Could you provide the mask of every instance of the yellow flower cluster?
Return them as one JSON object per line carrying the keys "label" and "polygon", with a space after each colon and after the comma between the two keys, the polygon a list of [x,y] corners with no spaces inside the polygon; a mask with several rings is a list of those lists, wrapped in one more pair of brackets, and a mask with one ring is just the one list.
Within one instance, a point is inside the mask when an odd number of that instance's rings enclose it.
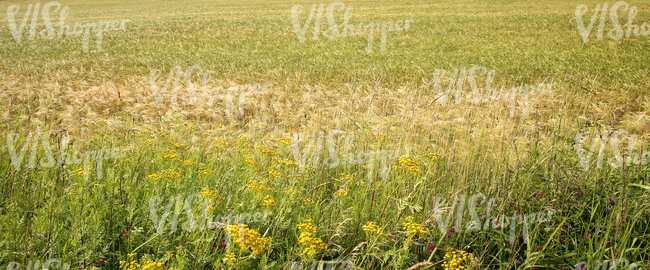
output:
{"label": "yellow flower cluster", "polygon": [[259,163],[254,161],[253,158],[254,157],[249,156],[248,158],[247,156],[245,162],[251,165],[259,165]]}
{"label": "yellow flower cluster", "polygon": [[289,145],[291,142],[292,141],[288,138],[281,138],[283,139],[279,139],[278,142],[282,144]]}
{"label": "yellow flower cluster", "polygon": [[78,169],[74,171],[73,170],[73,174],[77,176],[81,176],[90,175],[90,171],[86,171],[83,169]]}
{"label": "yellow flower cluster", "polygon": [[422,234],[426,235],[430,234],[426,231],[425,231],[421,224],[413,223],[414,218],[410,215],[403,224],[404,229],[408,237],[411,238],[418,234]]}
{"label": "yellow flower cluster", "polygon": [[403,156],[398,159],[399,163],[404,164],[409,170],[413,172],[417,172],[420,171],[419,165],[421,165],[421,163],[416,160],[412,158],[409,158],[405,156]]}
{"label": "yellow flower cluster", "polygon": [[216,138],[218,139],[214,139],[214,142],[218,144],[225,145],[226,142],[224,140],[220,139]]}
{"label": "yellow flower cluster", "polygon": [[286,194],[290,196],[292,196],[298,193],[297,192],[295,189],[287,189],[283,192]]}
{"label": "yellow flower cluster", "polygon": [[162,173],[155,173],[147,176],[149,177],[149,178],[153,180],[157,180],[156,181],[161,179],[163,177]]}
{"label": "yellow flower cluster", "polygon": [[295,161],[291,160],[277,160],[273,162],[275,163],[273,164],[293,165],[296,165]]}
{"label": "yellow flower cluster", "polygon": [[[122,270],[164,270],[164,263],[162,262],[155,262],[147,258],[141,258],[139,261],[135,260],[128,262],[124,261],[120,261],[120,265]],[[136,255],[137,254],[128,254],[128,257],[132,257]],[[174,270],[174,268],[169,268],[169,270]]]}
{"label": "yellow flower cluster", "polygon": [[347,189],[341,189],[337,191],[336,190],[335,195],[340,197],[344,197],[348,195],[348,191],[350,190]]}
{"label": "yellow flower cluster", "polygon": [[256,255],[261,254],[264,249],[268,244],[268,240],[260,237],[260,234],[256,231],[252,229],[246,228],[249,226],[245,224],[239,224],[235,225],[228,225],[223,228],[230,233],[231,239],[235,239],[235,242],[238,243],[241,249],[244,250],[250,247],[251,251]]}
{"label": "yellow flower cluster", "polygon": [[304,220],[303,219],[303,223],[297,225],[298,228],[301,232],[299,238],[301,244],[305,245],[305,248],[300,256],[312,256],[317,254],[318,250],[322,250],[327,247],[323,241],[319,238],[313,236],[317,233],[318,227],[312,224],[312,219]]}
{"label": "yellow flower cluster", "polygon": [[362,226],[362,228],[369,236],[373,234],[382,235],[383,235],[381,228],[375,223],[377,222],[367,222],[366,225]]}
{"label": "yellow flower cluster", "polygon": [[202,167],[204,168],[199,168],[198,171],[199,174],[203,174],[208,175],[213,173],[215,172],[211,170],[207,170],[209,169]]}
{"label": "yellow flower cluster", "polygon": [[270,195],[267,195],[263,200],[263,206],[277,206],[277,201],[273,199]]}
{"label": "yellow flower cluster", "polygon": [[166,177],[176,179],[174,178],[178,178],[182,175],[181,174],[173,169],[167,169],[169,170],[164,170],[159,173],[155,173],[148,176],[149,178],[154,180],[158,180],[166,176]]}
{"label": "yellow flower cluster", "polygon": [[154,139],[148,139],[150,140],[146,140],[145,143],[146,144],[151,145],[156,143],[156,140]]}
{"label": "yellow flower cluster", "polygon": [[455,270],[470,269],[478,265],[478,260],[474,255],[461,250],[457,250],[449,247],[446,249],[446,253],[443,259],[444,261],[442,265],[445,270]]}
{"label": "yellow flower cluster", "polygon": [[240,148],[246,146],[247,142],[245,138],[241,138],[236,141],[237,148],[238,147]]}
{"label": "yellow flower cluster", "polygon": [[225,258],[223,259],[224,263],[231,265],[235,263],[236,261],[236,255],[233,253],[229,253],[231,254],[227,254]]}
{"label": "yellow flower cluster", "polygon": [[349,180],[353,179],[356,174],[356,173],[351,174],[341,173],[340,172],[341,179],[348,180]]}
{"label": "yellow flower cluster", "polygon": [[276,177],[276,178],[280,176],[281,174],[281,172],[277,170],[271,169],[270,171],[269,169],[269,174],[272,176]]}
{"label": "yellow flower cluster", "polygon": [[170,144],[177,148],[181,147],[181,145],[177,143],[173,143],[173,142]]}
{"label": "yellow flower cluster", "polygon": [[183,166],[185,167],[190,166],[192,165],[192,161],[188,160],[187,160],[183,162]]}
{"label": "yellow flower cluster", "polygon": [[272,188],[268,188],[266,185],[267,184],[269,180],[268,178],[265,178],[259,182],[252,180],[251,179],[247,185],[246,185],[248,188],[258,192],[262,194],[272,192],[273,190]]}
{"label": "yellow flower cluster", "polygon": [[164,154],[164,158],[173,159],[180,157],[180,154],[176,153],[176,151],[174,150],[167,150],[167,152],[168,153]]}
{"label": "yellow flower cluster", "polygon": [[427,152],[427,153],[423,155],[434,160],[435,161],[440,159],[440,155],[436,154],[432,152]]}
{"label": "yellow flower cluster", "polygon": [[303,203],[306,204],[314,204],[315,202],[310,198],[305,198],[304,200],[303,198]]}
{"label": "yellow flower cluster", "polygon": [[254,148],[256,148],[261,152],[269,156],[277,156],[278,154],[278,153],[269,149],[265,148],[261,146],[257,146]]}
{"label": "yellow flower cluster", "polygon": [[216,202],[222,199],[221,197],[217,195],[217,192],[210,189],[209,186],[205,186],[200,194],[201,194],[202,198],[207,199],[205,198],[210,199],[210,203],[209,208],[211,210],[215,210],[216,208]]}

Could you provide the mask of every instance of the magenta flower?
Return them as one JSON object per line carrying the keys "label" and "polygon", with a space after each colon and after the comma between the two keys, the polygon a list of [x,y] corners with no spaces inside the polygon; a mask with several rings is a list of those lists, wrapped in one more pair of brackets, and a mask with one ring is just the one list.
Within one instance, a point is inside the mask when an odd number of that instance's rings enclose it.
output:
{"label": "magenta flower", "polygon": [[225,241],[221,241],[219,245],[219,249],[225,249],[226,247],[226,243]]}
{"label": "magenta flower", "polygon": [[125,231],[122,235],[121,233],[121,236],[127,237],[131,234],[130,233],[128,230],[126,233]]}
{"label": "magenta flower", "polygon": [[435,248],[435,245],[431,244],[428,245],[427,254],[431,254]]}

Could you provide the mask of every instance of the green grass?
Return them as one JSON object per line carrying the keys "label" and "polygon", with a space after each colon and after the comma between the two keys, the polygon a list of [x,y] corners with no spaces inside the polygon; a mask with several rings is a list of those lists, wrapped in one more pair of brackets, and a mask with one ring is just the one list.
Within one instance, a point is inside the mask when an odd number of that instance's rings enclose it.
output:
{"label": "green grass", "polygon": [[[13,39],[6,19],[0,21],[0,124],[2,131],[0,159],[0,268],[15,260],[25,267],[31,261],[57,258],[77,269],[120,269],[120,261],[149,260],[164,262],[164,269],[220,269],[228,252],[220,244],[227,239],[224,229],[168,232],[156,235],[148,204],[153,197],[163,198],[157,210],[160,217],[171,196],[189,196],[208,187],[221,197],[211,215],[272,211],[269,220],[248,225],[270,243],[260,255],[231,245],[238,261],[232,269],[290,269],[293,262],[340,259],[353,263],[356,269],[406,269],[425,260],[434,263],[419,269],[441,269],[447,247],[471,253],[480,261],[476,269],[570,269],[583,260],[592,269],[598,261],[624,258],[644,269],[650,268],[649,167],[645,164],[615,168],[607,165],[584,172],[573,146],[578,130],[592,134],[583,148],[589,148],[595,133],[623,129],[640,137],[635,151],[646,149],[650,127],[647,92],[650,87],[648,37],[596,40],[597,21],[588,43],[583,44],[573,19],[576,5],[587,4],[586,24],[599,1],[495,1],[480,3],[473,1],[366,1],[344,2],[354,8],[351,24],[415,19],[408,31],[388,32],[387,51],[381,51],[379,33],[375,34],[373,52],[366,52],[366,36],[311,40],[313,25],[308,28],[304,44],[299,42],[290,19],[292,5],[304,5],[301,24],[315,2],[273,1],[192,1],[182,2],[148,1],[60,2],[71,9],[66,24],[130,19],[125,31],[104,32],[101,53],[97,51],[92,37],[88,54],[83,52],[81,37],[28,40],[29,21],[19,45]],[[470,68],[478,64],[496,72],[495,85],[507,87],[555,82],[554,93],[542,97],[529,114],[510,117],[507,103],[460,104],[443,107],[435,102],[436,93],[429,83],[436,69]],[[209,87],[272,83],[269,93],[233,103],[245,109],[241,118],[228,118],[224,100],[160,107],[153,105],[148,76],[153,69],[161,70],[160,86],[172,68],[198,65],[213,73]],[[530,229],[529,244],[509,243],[509,229],[441,233],[432,213],[436,196],[444,197],[449,208],[454,196],[479,194],[495,199],[493,216],[556,210],[552,220]],[[310,136],[342,129],[353,140],[352,153],[414,147],[409,156],[421,163],[415,173],[394,158],[387,165],[395,167],[384,181],[379,174],[380,161],[371,169],[359,163],[317,168],[294,165],[293,147],[278,141],[284,138],[295,144],[294,133]],[[55,130],[69,134],[68,149],[83,151],[122,149],[125,156],[103,161],[103,178],[93,171],[86,178],[77,173],[85,164],[27,168],[31,146],[19,171],[13,166],[6,140],[11,132],[20,134],[20,147],[29,132]],[[298,224],[311,218],[327,248],[312,256],[303,256]],[[407,236],[403,225],[410,215],[429,235]],[[650,22],[650,4],[637,1],[628,3],[639,8],[635,23]],[[341,138],[333,145],[324,144],[320,159],[328,157],[332,148],[340,158],[346,140]],[[373,236],[362,229],[369,222],[376,222],[386,236]],[[19,5],[18,24],[29,2],[1,2],[2,12],[13,4]],[[261,193],[248,184],[267,178]],[[462,219],[463,226],[472,219],[466,204]],[[60,149],[55,135],[48,139],[55,153]],[[187,221],[184,208],[180,207],[179,227]],[[265,155],[257,146],[277,151],[277,155]],[[42,147],[36,152],[36,162],[47,155]],[[198,217],[203,207],[195,202],[192,212]],[[180,177],[165,176],[163,171],[174,169]],[[477,213],[486,211],[486,203],[478,204]],[[275,200],[278,205],[264,205],[265,198]],[[181,156],[164,157],[172,149]],[[343,12],[336,12],[337,23],[342,22]],[[608,145],[605,160],[614,155]],[[321,32],[328,28],[324,15]],[[622,25],[628,17],[619,12]],[[612,29],[609,17],[604,30]]]}

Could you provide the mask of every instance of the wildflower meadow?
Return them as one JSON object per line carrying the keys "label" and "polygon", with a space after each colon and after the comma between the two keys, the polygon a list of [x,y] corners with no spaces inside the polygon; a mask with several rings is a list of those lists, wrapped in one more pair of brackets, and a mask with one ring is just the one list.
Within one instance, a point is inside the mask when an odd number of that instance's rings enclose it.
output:
{"label": "wildflower meadow", "polygon": [[0,100],[0,270],[72,269],[147,270],[305,269],[432,269],[623,270],[650,269],[650,39],[650,1],[559,0],[499,1],[404,0],[400,1],[191,0],[183,1],[10,1],[0,3]]}

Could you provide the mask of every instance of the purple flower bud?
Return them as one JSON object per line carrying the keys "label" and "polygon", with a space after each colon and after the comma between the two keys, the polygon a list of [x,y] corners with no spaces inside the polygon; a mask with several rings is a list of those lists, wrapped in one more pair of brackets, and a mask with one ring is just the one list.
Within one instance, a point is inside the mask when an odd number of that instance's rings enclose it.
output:
{"label": "purple flower bud", "polygon": [[430,254],[432,253],[435,248],[435,245],[433,244],[429,244],[428,246],[427,253]]}

